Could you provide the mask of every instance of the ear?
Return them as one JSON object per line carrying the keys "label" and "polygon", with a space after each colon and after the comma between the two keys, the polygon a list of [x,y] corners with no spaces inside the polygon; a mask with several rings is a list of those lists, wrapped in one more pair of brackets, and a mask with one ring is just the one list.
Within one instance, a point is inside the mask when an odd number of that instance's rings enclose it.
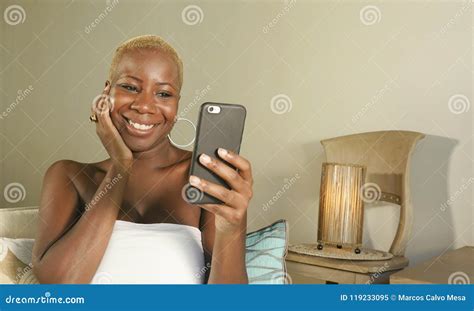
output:
{"label": "ear", "polygon": [[105,87],[106,87],[111,84],[109,80],[106,80],[105,83]]}

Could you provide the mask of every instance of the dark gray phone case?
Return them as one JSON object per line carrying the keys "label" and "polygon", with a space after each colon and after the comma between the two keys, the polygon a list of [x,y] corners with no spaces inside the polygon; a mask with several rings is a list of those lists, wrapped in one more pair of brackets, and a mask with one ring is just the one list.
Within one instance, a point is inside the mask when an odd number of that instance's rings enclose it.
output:
{"label": "dark gray phone case", "polygon": [[[190,170],[190,174],[214,183],[219,184],[229,189],[229,187],[225,181],[202,165],[198,160],[200,155],[204,153],[210,156],[221,160],[217,153],[219,147],[232,151],[238,154],[239,153],[243,133],[246,114],[246,109],[243,105],[215,103],[208,102],[201,105],[194,148]],[[185,196],[188,203],[197,204],[204,204],[208,203],[221,204],[223,203],[216,198],[201,191],[190,185],[185,190]],[[208,111],[208,106],[218,106],[222,109],[219,114],[213,114]],[[230,164],[225,162],[228,165],[233,168]]]}

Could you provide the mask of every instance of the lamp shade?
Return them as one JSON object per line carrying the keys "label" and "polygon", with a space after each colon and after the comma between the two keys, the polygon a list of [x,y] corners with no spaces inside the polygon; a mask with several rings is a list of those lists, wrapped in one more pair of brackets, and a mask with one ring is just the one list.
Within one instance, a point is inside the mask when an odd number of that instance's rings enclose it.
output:
{"label": "lamp shade", "polygon": [[340,247],[344,246],[359,247],[362,243],[363,213],[364,203],[361,196],[360,190],[364,183],[366,171],[366,167],[359,165],[331,163],[323,163],[321,177],[318,234],[318,242],[325,244],[334,244]]}

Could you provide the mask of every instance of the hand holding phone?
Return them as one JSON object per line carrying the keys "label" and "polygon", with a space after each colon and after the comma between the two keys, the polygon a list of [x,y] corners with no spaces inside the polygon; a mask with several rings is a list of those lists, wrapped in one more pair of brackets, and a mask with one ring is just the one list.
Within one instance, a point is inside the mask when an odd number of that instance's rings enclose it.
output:
{"label": "hand holding phone", "polygon": [[[224,178],[214,171],[201,163],[201,160],[212,157],[216,161],[209,163],[217,170],[217,165],[221,165],[222,174],[233,174],[228,170],[236,170],[236,167],[224,159],[222,159],[222,154],[227,151],[230,154],[239,155],[246,114],[245,108],[241,105],[214,103],[207,102],[201,105],[197,129],[196,138],[189,175],[197,176],[199,179],[216,184],[227,189],[231,189],[231,185],[223,179]],[[187,202],[194,204],[223,204],[222,200],[191,185],[184,191]],[[222,167],[222,163],[227,166],[229,168]],[[221,163],[217,159],[226,161]],[[222,150],[218,153],[219,147]]]}

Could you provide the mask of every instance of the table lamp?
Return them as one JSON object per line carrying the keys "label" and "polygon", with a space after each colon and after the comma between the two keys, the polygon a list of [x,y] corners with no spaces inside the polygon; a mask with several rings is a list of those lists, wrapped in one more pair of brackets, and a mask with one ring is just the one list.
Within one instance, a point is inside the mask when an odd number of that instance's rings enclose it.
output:
{"label": "table lamp", "polygon": [[323,163],[321,176],[318,230],[318,242],[317,249],[322,250],[327,245],[335,246],[339,249],[343,248],[348,248],[353,250],[355,254],[360,254],[361,250],[362,241],[364,206],[360,189],[364,185],[366,172],[366,167],[361,165],[332,163]]}

